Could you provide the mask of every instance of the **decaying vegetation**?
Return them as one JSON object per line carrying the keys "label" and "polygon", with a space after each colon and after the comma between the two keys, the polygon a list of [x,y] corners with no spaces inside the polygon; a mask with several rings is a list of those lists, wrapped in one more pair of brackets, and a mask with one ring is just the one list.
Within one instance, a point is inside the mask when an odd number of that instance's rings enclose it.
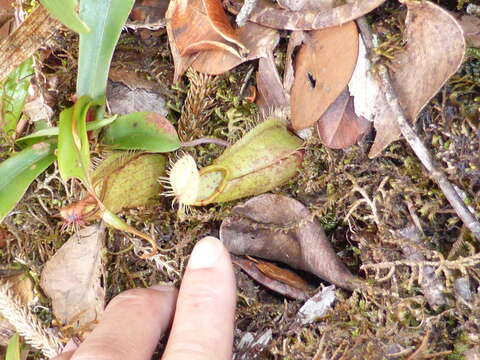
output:
{"label": "decaying vegetation", "polygon": [[[336,300],[328,312],[314,323],[301,324],[296,317],[303,301],[287,299],[262,286],[237,269],[238,289],[235,342],[237,359],[476,359],[480,354],[480,254],[477,240],[465,226],[412,148],[403,140],[392,142],[374,159],[368,157],[375,133],[369,131],[357,145],[343,150],[328,149],[317,136],[308,137],[303,146],[303,164],[298,175],[270,193],[292,197],[301,202],[321,225],[339,258],[352,274],[365,280],[356,290],[335,289]],[[223,138],[232,144],[266,117],[249,99],[248,87],[256,84],[251,63],[246,62],[221,75],[203,75],[191,69],[173,86],[174,68],[166,32],[148,27],[138,30],[128,29],[122,34],[113,59],[110,80],[135,89],[149,89],[161,95],[168,111],[167,117],[177,129],[181,140],[185,142],[202,137]],[[179,284],[193,244],[205,235],[219,236],[221,222],[235,214],[234,207],[245,202],[238,200],[191,208],[179,217],[172,200],[159,194],[150,205],[122,211],[121,215],[129,225],[157,240],[158,254],[144,260],[137,255],[149,252],[145,244],[109,227],[101,253],[107,301],[123,290],[163,282]],[[85,328],[59,322],[52,313],[51,302],[40,289],[40,276],[45,265],[69,238],[78,236],[78,229],[70,228],[63,233],[58,211],[83,197],[80,181],[64,182],[55,163],[34,181],[22,200],[0,226],[0,276],[7,278],[20,274],[33,283],[34,304],[22,318],[36,317],[43,327],[56,330],[44,336],[47,350],[74,336],[82,336]],[[477,48],[469,47],[461,67],[421,112],[414,127],[437,164],[473,213],[480,214],[480,141],[478,91],[480,87],[480,54]],[[55,112],[66,107],[74,90],[77,49],[76,37],[63,29],[49,40],[48,47],[38,55],[34,83]],[[404,6],[389,0],[366,17],[381,43],[375,48],[380,66],[396,68],[391,59],[402,50]],[[187,153],[194,157],[199,167],[206,167],[225,151],[219,144],[203,144],[195,147],[186,147],[168,156],[175,158]],[[280,65],[287,55],[288,40],[280,35],[280,43],[273,53],[273,60]],[[3,303],[1,299],[8,291],[0,287],[0,309],[8,321],[8,310],[16,314],[22,307],[17,303]],[[6,159],[13,150],[12,140],[6,136],[0,140],[0,160]],[[439,1],[442,7],[463,15],[467,5]],[[328,285],[310,274],[300,272],[312,288]],[[97,144],[91,147],[94,159],[104,157],[108,150]],[[30,359],[41,358],[42,354],[31,352]],[[30,133],[31,123],[23,132]]]}

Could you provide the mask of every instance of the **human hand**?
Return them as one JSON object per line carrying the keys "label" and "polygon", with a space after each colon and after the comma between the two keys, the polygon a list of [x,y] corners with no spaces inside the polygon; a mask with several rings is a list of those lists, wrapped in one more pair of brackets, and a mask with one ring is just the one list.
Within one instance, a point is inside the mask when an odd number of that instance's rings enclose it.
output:
{"label": "human hand", "polygon": [[235,279],[229,254],[220,241],[212,237],[206,237],[196,245],[189,260],[179,291],[171,286],[156,285],[149,288],[128,290],[115,297],[108,305],[101,320],[94,330],[76,350],[64,352],[53,360],[150,360],[158,341],[172,325],[167,345],[162,360],[224,360],[231,359],[233,336],[233,328],[236,297]]}

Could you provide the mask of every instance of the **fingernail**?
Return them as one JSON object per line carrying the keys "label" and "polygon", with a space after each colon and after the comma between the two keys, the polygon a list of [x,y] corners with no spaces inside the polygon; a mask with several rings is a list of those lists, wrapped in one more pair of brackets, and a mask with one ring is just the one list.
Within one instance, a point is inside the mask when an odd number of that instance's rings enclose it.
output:
{"label": "fingernail", "polygon": [[157,284],[149,287],[157,291],[164,292],[172,291],[176,288],[174,286],[170,285],[161,284]]}
{"label": "fingernail", "polygon": [[216,263],[220,255],[223,250],[223,245],[219,240],[214,237],[206,237],[196,244],[193,250],[188,264],[188,268],[193,269],[203,269],[213,267]]}

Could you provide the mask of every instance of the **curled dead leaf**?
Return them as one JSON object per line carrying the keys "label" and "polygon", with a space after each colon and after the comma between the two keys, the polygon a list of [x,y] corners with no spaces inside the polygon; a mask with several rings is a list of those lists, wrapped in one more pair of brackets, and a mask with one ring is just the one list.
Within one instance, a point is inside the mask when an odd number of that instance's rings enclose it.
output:
{"label": "curled dead leaf", "polygon": [[199,53],[191,65],[195,70],[206,74],[215,75],[221,74],[246,61],[254,60],[258,58],[267,57],[269,52],[272,52],[279,42],[279,36],[277,31],[272,29],[249,22],[246,25],[236,30],[239,38],[248,50],[248,54],[243,57],[234,56],[231,53],[219,48]]}
{"label": "curled dead leaf", "polygon": [[356,289],[356,279],[339,259],[325,235],[320,225],[305,206],[296,200],[281,195],[265,194],[251,199],[233,209],[233,215],[224,220],[220,229],[220,237],[229,251],[236,255],[248,255],[281,262],[294,268],[310,272],[340,287],[351,290]]}
{"label": "curled dead leaf", "polygon": [[345,88],[350,80],[357,61],[358,51],[358,32],[354,22],[350,22],[341,26],[314,31],[307,35],[303,45],[298,54],[295,61],[295,77],[291,93],[292,126],[296,130],[307,128],[315,123]]}
{"label": "curled dead leaf", "polygon": [[244,52],[248,52],[248,50],[242,42],[237,33],[233,28],[230,23],[228,18],[225,13],[223,6],[220,0],[203,0],[202,2],[208,19],[214,30],[226,40],[231,42],[237,45]]}
{"label": "curled dead leaf", "polygon": [[370,122],[362,117],[357,116],[354,110],[353,97],[350,96],[348,89],[345,89],[333,103],[328,108],[316,124],[316,130],[323,144],[334,149],[344,149],[353,145],[362,138],[362,137],[370,127]]}
{"label": "curled dead leaf", "polygon": [[[307,290],[309,289],[301,285],[302,283],[297,280],[295,282],[291,281],[287,282],[275,278],[275,274],[279,274],[279,270],[269,263],[263,262],[263,271],[258,266],[255,261],[250,260],[246,258],[236,256],[232,256],[232,262],[239,267],[255,280],[264,286],[282,295],[293,299],[306,300],[309,296]],[[292,286],[293,282],[297,286]],[[286,279],[284,275],[282,279]],[[267,274],[264,273],[266,269]],[[302,288],[297,287],[299,286],[304,287]],[[285,273],[282,273],[283,276]]]}
{"label": "curled dead leaf", "polygon": [[[451,14],[437,5],[428,1],[406,1],[408,9],[407,13],[405,38],[407,42],[405,49],[395,57],[393,64],[392,83],[399,101],[408,119],[415,122],[422,108],[432,99],[451,76],[458,70],[462,63],[465,51],[465,40],[461,26]],[[374,123],[377,134],[369,154],[371,158],[378,156],[385,147],[399,138],[401,133],[394,115],[383,93],[376,99],[371,101],[379,109],[375,116]]]}
{"label": "curled dead leaf", "polygon": [[[267,0],[260,1],[252,12],[248,20],[261,25],[277,29],[288,30],[312,30],[341,25],[354,20],[368,13],[382,4],[386,0],[355,0],[336,7],[320,10],[316,7],[311,10],[307,8],[305,10],[297,11],[286,10]],[[236,0],[228,0],[226,4],[229,11],[235,14],[239,12],[243,2]],[[286,5],[284,0],[283,4]]]}
{"label": "curled dead leaf", "polygon": [[278,41],[278,36],[275,31],[251,23],[244,28],[236,29],[232,27],[220,1],[221,0],[172,0],[166,13],[167,29],[171,49],[175,64],[174,82],[176,82],[192,63],[197,71],[210,74],[220,74],[247,60],[251,60],[259,57],[265,47],[275,46]]}
{"label": "curled dead leaf", "polygon": [[87,332],[92,330],[104,309],[105,301],[105,290],[102,279],[104,271],[102,261],[102,251],[105,234],[103,225],[92,225],[81,230],[67,241],[45,265],[42,272],[40,284],[46,295],[52,299],[53,312],[58,321],[65,325],[71,325],[75,335],[83,336]]}
{"label": "curled dead leaf", "polygon": [[257,100],[257,104],[262,111],[266,114],[273,109],[285,109],[289,107],[289,97],[284,88],[276,67],[273,52],[270,51],[266,57],[261,57],[259,61],[257,76],[256,77],[259,96]]}

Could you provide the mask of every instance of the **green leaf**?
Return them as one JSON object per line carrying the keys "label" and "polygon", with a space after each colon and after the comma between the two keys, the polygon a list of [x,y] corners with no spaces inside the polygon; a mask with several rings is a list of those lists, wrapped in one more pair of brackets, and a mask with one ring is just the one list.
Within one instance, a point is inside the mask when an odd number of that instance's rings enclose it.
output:
{"label": "green leaf", "polygon": [[31,183],[36,177],[52,164],[55,158],[53,154],[55,147],[54,143],[43,142],[34,145],[9,158],[0,164],[0,222],[5,218],[8,213],[12,210],[24,194]]}
{"label": "green leaf", "polygon": [[[44,138],[52,136],[57,136],[59,133],[59,127],[51,127],[49,128],[43,129],[29,135],[23,137],[16,140],[17,144],[23,142],[27,140]],[[86,124],[86,130],[89,131],[96,130],[106,126],[112,123],[119,117],[115,115],[111,117],[99,120],[91,121]]]}
{"label": "green leaf", "polygon": [[0,116],[0,129],[2,126],[6,134],[14,132],[22,113],[26,98],[28,94],[28,89],[30,85],[30,78],[33,73],[33,58],[30,58],[25,61],[9,75],[0,90],[0,96],[1,100],[0,107],[1,111]]}
{"label": "green leaf", "polygon": [[21,355],[20,338],[18,334],[19,333],[15,333],[9,340],[7,345],[6,356],[5,360],[19,360],[21,359]]}
{"label": "green leaf", "polygon": [[89,27],[82,21],[76,11],[78,4],[78,0],[40,0],[40,3],[50,12],[52,16],[56,18],[66,26],[77,33],[84,34],[90,31]]}
{"label": "green leaf", "polygon": [[58,164],[61,177],[65,180],[75,177],[81,180],[84,184],[88,184],[89,175],[88,174],[90,163],[89,145],[86,126],[86,119],[89,108],[96,104],[87,96],[83,96],[77,101],[73,107],[63,110],[60,115],[59,124],[58,149]]}
{"label": "green leaf", "polygon": [[149,112],[138,112],[118,117],[115,122],[106,128],[105,135],[102,141],[105,144],[110,145],[113,149],[132,150],[142,150],[152,152],[168,152],[176,150],[180,147],[180,142],[175,129],[167,119],[157,113]]}
{"label": "green leaf", "polygon": [[[77,97],[87,95],[103,104],[104,102],[108,75],[110,64],[114,49],[119,38],[121,31],[134,4],[134,0],[82,0],[80,4],[80,17],[87,24],[91,30],[88,34],[80,34],[79,54],[79,58],[77,82]],[[103,116],[103,110],[97,113],[97,116]]]}

